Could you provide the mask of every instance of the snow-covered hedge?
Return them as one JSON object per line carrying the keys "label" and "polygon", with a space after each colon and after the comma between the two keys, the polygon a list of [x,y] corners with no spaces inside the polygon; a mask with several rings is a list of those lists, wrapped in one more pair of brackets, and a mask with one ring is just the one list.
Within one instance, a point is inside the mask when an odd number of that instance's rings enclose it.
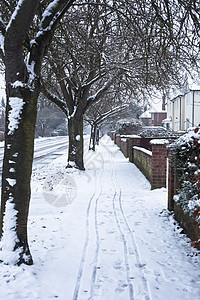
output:
{"label": "snow-covered hedge", "polygon": [[173,137],[178,137],[181,135],[173,131],[169,130],[167,130],[163,127],[158,127],[154,126],[156,127],[144,127],[142,131],[141,131],[139,135],[142,137],[151,138],[151,137],[154,138]]}
{"label": "snow-covered hedge", "polygon": [[121,119],[118,121],[117,122],[115,128],[117,133],[124,135],[125,134],[136,134],[142,130],[142,125],[140,120],[133,118],[129,118],[131,119]]}
{"label": "snow-covered hedge", "polygon": [[177,176],[180,183],[178,194],[174,196],[175,202],[182,207],[185,212],[194,217],[195,221],[196,221],[200,224],[200,127],[198,127],[193,130],[189,132],[182,136],[171,145],[173,151],[175,156],[175,165],[177,172],[178,176]]}

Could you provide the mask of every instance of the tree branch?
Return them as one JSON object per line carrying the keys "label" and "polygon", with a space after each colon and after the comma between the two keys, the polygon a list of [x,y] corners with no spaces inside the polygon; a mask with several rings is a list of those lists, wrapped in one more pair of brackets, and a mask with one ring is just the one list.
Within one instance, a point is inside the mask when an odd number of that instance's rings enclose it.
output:
{"label": "tree branch", "polygon": [[41,80],[41,91],[44,96],[58,106],[65,114],[68,118],[69,114],[68,109],[66,104],[63,100],[59,98],[55,95],[51,93],[46,89],[45,85]]}
{"label": "tree branch", "polygon": [[121,72],[118,72],[118,73],[107,81],[95,94],[89,97],[88,96],[87,103],[87,104],[84,111],[85,112],[91,104],[97,101],[109,88],[113,83],[116,78],[120,76]]}

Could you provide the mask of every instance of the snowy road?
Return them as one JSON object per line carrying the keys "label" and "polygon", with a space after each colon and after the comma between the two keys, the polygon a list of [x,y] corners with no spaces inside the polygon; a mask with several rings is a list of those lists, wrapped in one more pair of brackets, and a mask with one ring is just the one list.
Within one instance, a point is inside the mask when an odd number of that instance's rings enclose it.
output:
{"label": "snowy road", "polygon": [[[54,159],[65,153],[66,150],[68,145],[68,137],[64,136],[60,136],[56,137],[51,137],[35,139],[35,140],[34,163],[33,168],[35,168],[35,164],[39,162],[40,160],[40,165],[45,164],[51,162],[53,158]],[[2,168],[4,149],[4,144],[2,141],[0,144],[0,175],[2,172]]]}
{"label": "snowy road", "polygon": [[35,139],[35,145],[34,156],[33,169],[41,167],[41,165],[45,165],[52,162],[53,159],[55,159],[64,153],[66,153],[68,146],[68,137],[64,136],[57,136],[59,137],[55,137],[45,138]]}
{"label": "snowy road", "polygon": [[[34,265],[30,267],[25,266],[17,267],[0,266],[0,299],[17,300],[45,300],[49,299],[72,300],[92,299],[97,300],[141,300],[145,299],[160,300],[200,300],[200,255],[190,246],[189,239],[180,233],[181,230],[166,209],[166,189],[151,190],[148,182],[135,166],[127,161],[116,146],[112,143],[108,137],[104,137],[95,153],[85,150],[86,172],[65,169],[66,161],[66,156],[61,156],[48,165],[34,168],[32,183],[32,195],[29,225],[29,242],[34,261]],[[69,190],[75,194],[69,200]],[[55,198],[54,202],[49,201],[50,196]],[[49,185],[48,194],[46,189]]]}

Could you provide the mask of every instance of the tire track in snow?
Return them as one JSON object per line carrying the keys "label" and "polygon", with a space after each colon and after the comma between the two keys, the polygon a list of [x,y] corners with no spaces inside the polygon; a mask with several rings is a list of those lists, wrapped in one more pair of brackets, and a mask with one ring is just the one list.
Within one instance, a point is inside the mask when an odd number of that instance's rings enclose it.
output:
{"label": "tire track in snow", "polygon": [[[78,273],[75,287],[73,296],[73,300],[84,299],[93,299],[95,282],[96,280],[97,266],[99,251],[99,237],[97,217],[98,203],[100,198],[102,194],[102,186],[100,183],[100,190],[101,191],[97,192],[97,177],[95,183],[95,190],[93,194],[90,199],[87,210],[86,219],[86,234],[80,265]],[[94,238],[91,231],[90,227],[95,228],[94,233],[95,231],[95,246],[92,250],[92,245],[91,237]],[[94,256],[94,258],[91,264],[91,258],[88,253],[91,249]],[[90,271],[90,275],[87,274],[87,269],[89,265]],[[100,180],[101,184],[101,180],[102,172],[101,171]],[[87,294],[90,290],[90,295]],[[90,267],[92,263],[93,267]],[[87,289],[83,286],[88,287]],[[95,220],[93,220],[93,215]],[[97,193],[99,193],[97,197]]]}
{"label": "tire track in snow", "polygon": [[[129,288],[129,299],[132,300],[134,299],[134,293],[135,289],[132,283],[136,270],[139,269],[140,277],[142,284],[142,293],[144,294],[145,300],[151,299],[146,278],[143,269],[143,265],[140,256],[135,237],[134,233],[130,227],[126,216],[123,209],[122,202],[122,190],[117,179],[117,171],[113,159],[111,158],[112,165],[114,174],[112,178],[113,184],[118,186],[118,192],[116,188],[115,194],[113,198],[113,208],[116,220],[117,225],[123,241],[124,247],[124,255],[126,267],[127,280]],[[134,258],[136,261],[136,263],[130,262],[134,260],[133,259],[133,252],[134,254]],[[135,268],[132,266],[138,266]]]}
{"label": "tire track in snow", "polygon": [[[114,194],[112,202],[113,206],[113,210],[117,226],[119,231],[122,238],[124,250],[124,254],[126,273],[126,279],[128,284],[129,290],[129,299],[132,300],[134,299],[133,294],[133,285],[131,281],[130,268],[128,257],[128,248],[127,241],[125,237],[125,235],[120,224],[121,223],[121,219],[119,215],[116,203],[118,197],[121,198],[121,191],[118,196],[118,194],[116,188],[115,190],[115,194]],[[113,171],[111,179],[113,182],[114,185],[113,175]]]}

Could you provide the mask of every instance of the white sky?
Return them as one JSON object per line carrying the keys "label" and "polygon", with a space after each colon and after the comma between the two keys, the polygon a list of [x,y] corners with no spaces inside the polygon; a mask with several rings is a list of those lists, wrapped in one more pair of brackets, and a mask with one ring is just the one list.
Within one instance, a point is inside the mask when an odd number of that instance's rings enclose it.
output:
{"label": "white sky", "polygon": [[[162,111],[162,96],[161,96],[158,94],[153,97],[152,97],[151,101],[149,101],[151,105],[151,110],[154,111]],[[4,77],[0,72],[0,101],[3,95],[4,98],[6,98],[5,91],[5,86]]]}

